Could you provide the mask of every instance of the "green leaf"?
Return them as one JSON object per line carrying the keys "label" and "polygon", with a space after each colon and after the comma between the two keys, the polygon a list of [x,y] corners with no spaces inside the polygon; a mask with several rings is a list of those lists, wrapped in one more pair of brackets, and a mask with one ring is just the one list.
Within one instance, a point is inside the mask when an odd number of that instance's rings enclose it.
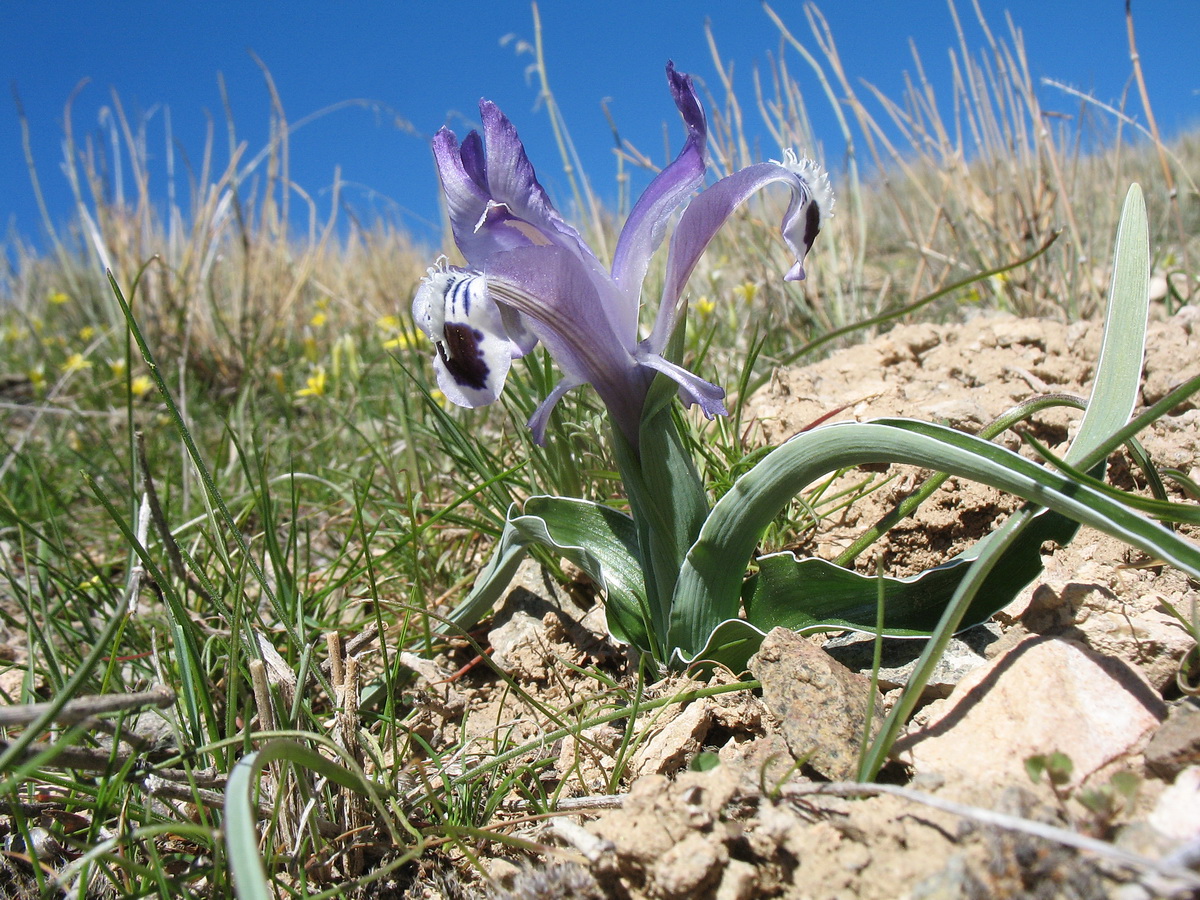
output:
{"label": "green leaf", "polygon": [[702,751],[694,758],[689,766],[690,771],[704,772],[713,770],[719,766],[721,761],[720,757],[717,753],[710,751]]}
{"label": "green leaf", "polygon": [[766,635],[765,631],[746,620],[734,618],[719,623],[709,634],[701,647],[691,658],[700,663],[709,662],[716,663],[727,668],[736,675],[747,671],[750,658],[757,652]]}
{"label": "green leaf", "polygon": [[[765,632],[780,625],[798,631],[857,630],[875,633],[879,578],[854,572],[819,558],[799,559],[788,551],[758,558],[759,572],[742,587],[747,620]],[[931,635],[968,568],[990,544],[987,537],[963,553],[941,565],[906,578],[882,577],[885,600],[884,635],[900,637]],[[981,623],[1012,601],[1014,595],[1042,571],[1041,549],[1046,540],[1064,544],[1073,537],[1078,525],[1069,518],[1043,510],[1005,552],[1004,565],[990,574],[968,607],[958,629]]]}
{"label": "green leaf", "polygon": [[880,462],[913,464],[986,483],[1112,534],[1189,572],[1200,575],[1200,550],[1162,527],[1139,516],[1092,489],[1070,481],[1002,447],[942,426],[902,419],[890,419],[867,423],[841,423],[802,434],[775,449],[751,472],[742,477],[717,504],[687,558],[677,586],[670,633],[670,647],[679,649],[684,659],[691,659],[719,623],[737,617],[742,578],[759,538],[774,516],[805,486],[820,477],[841,467]]}
{"label": "green leaf", "polygon": [[[759,572],[743,584],[743,600],[747,618],[722,621],[709,636],[695,658],[716,662],[741,673],[765,636],[773,627],[785,627],[800,632],[847,630],[876,633],[879,578],[856,573],[819,558],[799,558],[787,551],[758,558]],[[884,577],[885,619],[883,634],[892,637],[929,637],[967,571],[992,540],[990,535],[945,564],[907,578]],[[968,608],[960,629],[984,621],[1011,600],[1013,592],[1031,581],[1042,569],[1040,552],[1043,541],[1067,542],[1078,528],[1076,522],[1043,509],[1009,554],[1003,572],[992,571]]]}
{"label": "green leaf", "polygon": [[470,594],[455,608],[439,631],[444,632],[450,628],[468,629],[482,619],[507,589],[530,544],[545,546],[581,568],[604,592],[609,631],[618,639],[648,651],[652,645],[648,630],[645,586],[634,524],[629,517],[609,507],[589,501],[563,497],[535,496],[526,501],[523,512],[514,504],[508,511],[505,526],[489,563],[480,574]]}
{"label": "green leaf", "polygon": [[[1137,433],[1141,423],[1126,424],[1137,398],[1144,347],[1148,307],[1149,251],[1145,207],[1139,186],[1130,186],[1122,212],[1114,254],[1114,276],[1110,291],[1105,331],[1092,393],[1079,433],[1068,452],[1066,460],[1084,470],[1098,464],[1120,441]],[[878,773],[902,725],[915,708],[924,687],[973,598],[993,571],[1003,571],[999,564],[1006,559],[1006,551],[1018,542],[1033,518],[1028,506],[1009,519],[981,554],[952,598],[932,638],[924,649],[899,701],[893,706],[881,730],[860,761],[859,778],[870,779]]]}
{"label": "green leaf", "polygon": [[1128,421],[1136,404],[1142,372],[1149,303],[1150,262],[1146,208],[1140,187],[1135,183],[1129,187],[1118,228],[1114,251],[1114,272],[1109,294],[1103,338],[1091,395],[1078,433],[1067,454],[1067,462],[1089,468],[1087,458],[1106,439]]}

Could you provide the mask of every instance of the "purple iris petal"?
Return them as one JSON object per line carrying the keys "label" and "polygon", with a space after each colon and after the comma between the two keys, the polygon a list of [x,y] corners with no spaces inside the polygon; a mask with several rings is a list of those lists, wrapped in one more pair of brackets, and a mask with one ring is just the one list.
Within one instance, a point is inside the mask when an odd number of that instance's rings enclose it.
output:
{"label": "purple iris petal", "polygon": [[486,196],[488,190],[485,155],[482,139],[476,130],[467,135],[458,151],[463,170]]}
{"label": "purple iris petal", "polygon": [[677,106],[688,128],[688,138],[682,150],[675,160],[658,174],[636,202],[621,232],[613,258],[612,277],[626,294],[635,298],[628,304],[634,320],[629,324],[629,334],[636,333],[636,316],[642,285],[651,256],[662,242],[669,219],[688,198],[702,186],[706,169],[706,119],[690,76],[676,72],[672,62],[668,62],[667,77]]}
{"label": "purple iris petal", "polygon": [[653,181],[637,201],[619,237],[610,273],[549,201],[513,125],[493,103],[481,101],[484,136],[472,131],[460,145],[452,132],[442,128],[432,143],[455,240],[472,270],[432,269],[413,300],[413,317],[436,345],[435,366],[440,387],[453,402],[472,407],[494,402],[502,388],[512,361],[543,342],[564,375],[528,421],[539,444],[554,406],[569,389],[592,383],[617,427],[636,446],[648,387],[657,372],[677,381],[682,401],[698,405],[708,418],[725,413],[723,390],[661,356],[677,321],[683,289],[701,253],[736,206],[768,183],[783,182],[793,189],[781,230],[797,262],[786,278],[803,278],[802,262],[832,204],[827,182],[816,165],[789,152],[783,163],[765,163],[737,172],[698,194],[686,208],[672,237],[660,315],[648,340],[637,343],[637,321],[642,284],[652,255],[662,242],[671,217],[704,184],[707,120],[691,79],[667,63],[668,84],[689,132],[680,154]]}
{"label": "purple iris petal", "polygon": [[[441,128],[433,138],[432,146],[449,218],[456,243],[468,258],[482,248],[474,233],[474,226],[486,208],[490,198],[484,185],[477,179],[482,177],[483,171],[474,166],[470,171],[466,166],[456,136],[446,128]],[[478,136],[473,133],[475,140],[469,135],[463,146],[478,145]],[[472,153],[465,154],[470,158]]]}
{"label": "purple iris petal", "polygon": [[636,445],[645,393],[655,371],[676,380],[685,404],[698,404],[708,418],[726,413],[723,390],[658,355],[633,347],[614,332],[604,314],[605,307],[620,301],[621,296],[612,280],[595,278],[591,270],[563,247],[525,247],[492,256],[485,269],[489,294],[501,305],[519,313],[531,332],[542,340],[564,374],[564,378],[528,422],[539,444],[543,438],[545,424],[555,403],[571,388],[590,381],[603,400],[611,416],[632,443]]}
{"label": "purple iris petal", "polygon": [[662,352],[675,327],[684,287],[701,255],[717,232],[736,208],[753,194],[773,183],[782,183],[791,188],[792,195],[781,226],[782,235],[796,261],[785,277],[789,281],[804,279],[803,259],[832,208],[832,196],[825,174],[809,159],[800,160],[789,150],[783,163],[773,161],[748,166],[716,182],[693,199],[683,213],[671,240],[667,264],[667,272],[657,322],[645,346],[653,352]]}
{"label": "purple iris petal", "polygon": [[727,415],[728,412],[724,404],[725,390],[697,376],[686,369],[670,362],[661,356],[639,350],[635,355],[641,365],[665,375],[680,384],[680,395],[685,405],[690,406],[694,404],[700,406],[701,410],[709,420],[718,415]]}
{"label": "purple iris petal", "polygon": [[[615,333],[605,309],[623,298],[610,278],[600,276],[566,248],[554,246],[530,246],[492,255],[483,268],[491,297],[520,314],[529,331],[542,341],[572,386],[590,382],[599,393],[613,419],[632,440],[636,441],[648,379],[631,353],[635,347]],[[547,416],[552,402],[539,412]],[[556,390],[554,400],[566,392]]]}
{"label": "purple iris petal", "polygon": [[492,102],[484,100],[479,104],[484,127],[487,181],[494,202],[506,207],[513,217],[529,225],[540,234],[540,239],[532,239],[534,243],[549,242],[568,247],[584,258],[594,256],[578,232],[558,214],[538,180],[515,128],[507,117]]}
{"label": "purple iris petal", "polygon": [[567,377],[559,381],[559,382],[539,405],[526,423],[531,430],[534,442],[541,447],[545,442],[545,433],[549,420],[550,415],[558,401],[570,390],[586,382]]}

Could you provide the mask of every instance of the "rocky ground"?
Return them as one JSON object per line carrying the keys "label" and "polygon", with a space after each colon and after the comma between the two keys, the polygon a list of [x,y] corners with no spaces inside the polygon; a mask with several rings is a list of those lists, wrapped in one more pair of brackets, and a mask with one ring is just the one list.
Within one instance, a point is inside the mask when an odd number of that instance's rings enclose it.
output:
{"label": "rocky ground", "polygon": [[[1193,582],[1107,537],[1084,528],[1068,548],[1045,547],[1045,573],[993,622],[961,635],[926,691],[923,706],[898,744],[879,788],[850,785],[862,737],[871,670],[869,646],[854,638],[806,638],[774,631],[750,666],[764,689],[701,699],[640,717],[630,744],[622,723],[602,725],[556,745],[542,778],[580,805],[574,812],[514,829],[545,852],[506,851],[484,859],[490,884],[463,865],[439,887],[412,888],[409,896],[586,897],[741,900],[756,898],[1200,897],[1200,708],[1180,664],[1195,644],[1170,611],[1194,618],[1200,591]],[[1087,393],[1100,341],[1099,325],[983,317],[964,326],[908,325],[809,367],[781,371],[751,404],[765,441],[779,442],[840,405],[843,419],[907,414],[975,431],[1019,401],[1044,392]],[[492,626],[493,660],[512,677],[509,685],[482,668],[451,684],[426,686],[425,736],[436,746],[467,728],[483,744],[500,733],[519,743],[549,727],[537,704],[560,710],[603,687],[594,672],[629,683],[625,656],[605,640],[599,609],[561,591],[529,567]],[[979,538],[1014,505],[996,492],[953,479],[875,549],[893,575],[923,570]],[[1142,402],[1149,404],[1200,369],[1200,317],[1152,324]],[[833,557],[920,479],[919,472],[894,471],[897,477],[812,536],[801,552]],[[1180,469],[1198,481],[1200,408],[1177,409],[1142,436],[1155,463]],[[920,648],[912,642],[888,642],[876,708],[885,710],[895,699]],[[1079,413],[1056,411],[1041,415],[1030,430],[1044,443],[1063,448]],[[1109,473],[1121,487],[1137,488],[1137,472],[1119,457]],[[673,679],[650,688],[645,700],[694,686]],[[1054,775],[1032,779],[1026,762],[1041,755]]]}

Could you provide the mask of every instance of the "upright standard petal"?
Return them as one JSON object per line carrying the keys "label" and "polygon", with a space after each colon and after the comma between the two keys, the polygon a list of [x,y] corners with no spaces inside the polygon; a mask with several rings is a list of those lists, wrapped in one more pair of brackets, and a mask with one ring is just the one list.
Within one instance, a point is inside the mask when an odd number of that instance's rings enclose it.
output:
{"label": "upright standard petal", "polygon": [[623,292],[633,297],[631,333],[636,331],[637,303],[651,256],[662,242],[670,216],[702,186],[706,169],[706,118],[690,76],[676,71],[673,62],[667,62],[667,76],[673,97],[687,127],[688,136],[683,148],[674,161],[659,173],[638,199],[623,228],[615,250],[611,275]]}
{"label": "upright standard petal", "polygon": [[527,230],[532,243],[553,243],[566,247],[584,258],[596,259],[578,232],[564,220],[554,207],[540,183],[513,124],[495,104],[485,100],[479,104],[484,130],[486,176],[490,195],[494,204],[505,207],[514,219],[531,226],[537,237]]}
{"label": "upright standard petal", "polygon": [[[471,132],[460,148],[456,135],[447,128],[442,127],[433,138],[432,147],[435,161],[455,242],[466,256],[488,252],[489,248],[482,245],[475,234],[475,225],[486,209],[490,198],[487,191],[482,169],[475,161],[482,148],[477,133]],[[471,161],[471,167],[464,163],[464,159]]]}
{"label": "upright standard petal", "polygon": [[650,352],[661,352],[674,329],[685,285],[700,257],[716,233],[736,208],[753,194],[772,183],[783,183],[791,189],[791,198],[781,225],[782,236],[796,261],[784,278],[791,281],[804,279],[803,261],[822,226],[832,213],[833,197],[826,173],[810,159],[799,159],[789,148],[783,162],[773,161],[748,166],[716,182],[693,199],[684,212],[671,240],[661,305],[653,331],[645,343]]}

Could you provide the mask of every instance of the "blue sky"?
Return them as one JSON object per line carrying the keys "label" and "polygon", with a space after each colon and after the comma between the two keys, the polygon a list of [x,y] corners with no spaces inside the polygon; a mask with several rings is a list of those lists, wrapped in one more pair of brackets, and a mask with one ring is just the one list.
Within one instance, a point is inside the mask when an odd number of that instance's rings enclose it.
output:
{"label": "blue sky", "polygon": [[[520,0],[261,1],[249,0],[112,0],[108,2],[5,0],[0,5],[0,71],[20,97],[30,127],[31,147],[53,221],[58,225],[70,217],[70,194],[61,171],[64,104],[82,79],[72,118],[77,139],[97,134],[115,93],[132,120],[148,115],[146,137],[152,161],[152,193],[165,197],[164,108],[169,108],[179,167],[186,157],[199,166],[209,123],[216,129],[216,164],[228,161],[226,126],[218,78],[223,77],[239,138],[253,155],[266,142],[270,98],[253,52],[270,71],[290,122],[342,101],[365,100],[321,117],[296,132],[291,141],[291,178],[327,212],[335,168],[340,167],[344,202],[363,219],[382,213],[425,235],[436,234],[438,190],[426,139],[444,123],[465,132],[483,95],[497,102],[517,124],[543,179],[560,199],[565,193],[547,118],[535,108],[536,90],[524,71],[531,60],[503,37],[533,38],[530,5]],[[780,50],[780,35],[758,2],[751,0],[610,0],[584,3],[544,0],[541,9],[547,63],[556,94],[593,182],[602,194],[613,192],[612,136],[600,106],[605,99],[624,136],[662,161],[662,123],[670,123],[674,147],[682,134],[662,76],[666,58],[719,89],[703,26],[710,18],[722,57],[731,62],[748,121],[755,118],[751,72]],[[982,0],[992,28],[1006,34],[1005,9],[1023,30],[1033,73],[1069,82],[1117,104],[1130,79],[1123,0]],[[935,85],[948,88],[948,49],[957,43],[945,0],[828,0],[823,6],[849,75],[873,82],[898,99],[906,72],[914,69],[908,40],[913,40]],[[1200,0],[1133,0],[1139,47],[1159,123],[1168,134],[1200,122]],[[39,243],[42,229],[25,164],[15,103],[7,96],[0,104],[0,228]],[[790,49],[790,70],[799,77],[817,124],[835,146],[833,120],[810,72]],[[812,46],[800,3],[777,0],[774,7],[797,35]],[[972,50],[985,46],[968,0],[957,3]],[[1074,113],[1078,102],[1048,89],[1042,99],[1047,108]],[[1129,109],[1142,115],[1133,93]]]}

